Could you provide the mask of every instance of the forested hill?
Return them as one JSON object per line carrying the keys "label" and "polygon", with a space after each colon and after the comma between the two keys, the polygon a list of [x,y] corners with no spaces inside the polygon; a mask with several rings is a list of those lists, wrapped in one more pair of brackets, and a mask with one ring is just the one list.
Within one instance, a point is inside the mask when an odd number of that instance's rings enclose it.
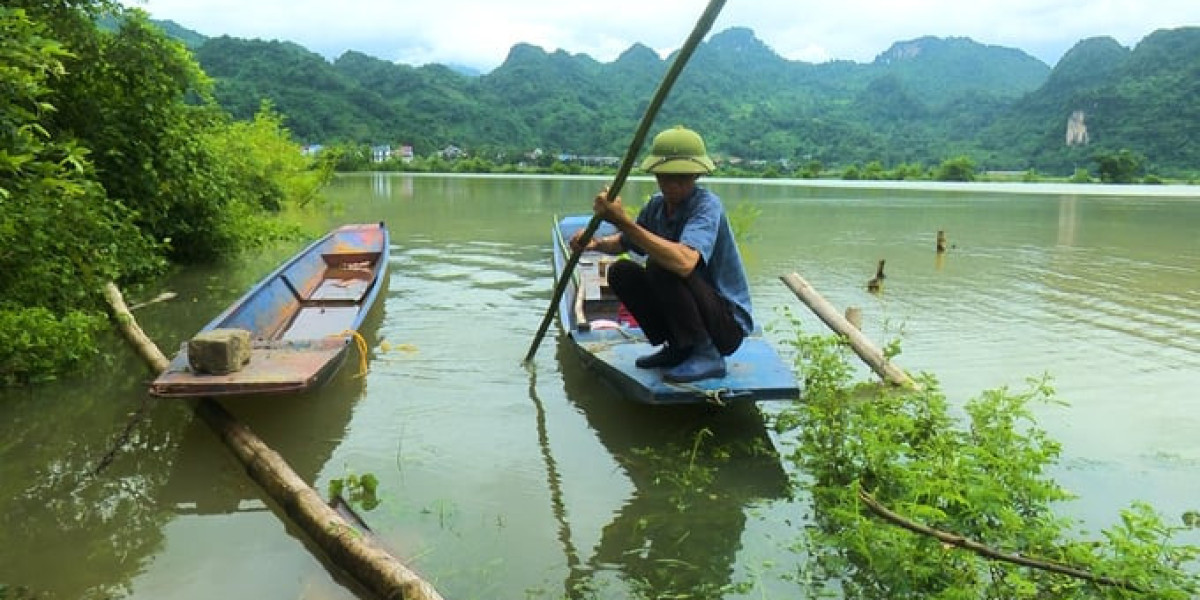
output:
{"label": "forested hill", "polygon": [[[714,153],[756,160],[820,161],[824,165],[937,163],[951,157],[967,155],[983,170],[1033,170],[1066,175],[1098,153],[1126,150],[1145,156],[1149,167],[1162,174],[1195,173],[1200,164],[1200,28],[1160,29],[1129,50],[1108,37],[1083,40],[1053,68],[1019,50],[980,44],[969,39],[925,37],[897,43],[868,64],[840,61],[817,64],[785,60],[745,28],[732,28],[713,35],[697,49],[656,120],[658,128],[681,122],[702,132]],[[586,55],[546,51],[526,43],[513,46],[504,63],[486,75],[466,75],[439,64],[412,68],[349,51],[332,62],[293,43],[223,37],[189,41],[203,69],[217,81],[217,99],[236,117],[249,118],[263,99],[271,100],[296,136],[306,143],[411,144],[420,156],[453,144],[481,156],[515,155],[536,148],[579,155],[620,156],[671,60],[637,43],[612,62],[601,63]],[[1066,145],[1068,122],[1072,115],[1086,132],[1086,144]]]}

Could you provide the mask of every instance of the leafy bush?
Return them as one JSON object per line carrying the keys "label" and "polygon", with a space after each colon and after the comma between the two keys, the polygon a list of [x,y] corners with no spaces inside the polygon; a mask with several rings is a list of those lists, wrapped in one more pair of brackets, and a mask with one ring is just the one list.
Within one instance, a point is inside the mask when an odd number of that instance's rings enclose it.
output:
{"label": "leafy bush", "polygon": [[951,181],[967,182],[975,180],[975,164],[973,160],[966,156],[959,156],[954,158],[943,161],[934,174],[934,179],[938,181]]}
{"label": "leafy bush", "polygon": [[[841,338],[801,336],[796,341],[803,373],[807,373],[805,400],[778,419],[779,429],[796,432],[800,439],[789,458],[807,475],[805,483],[816,507],[810,548],[820,574],[834,581],[843,598],[910,598],[1192,598],[1200,591],[1196,570],[1199,548],[1172,542],[1180,528],[1169,526],[1147,505],[1139,502],[1122,512],[1120,522],[1096,540],[1083,539],[1073,520],[1057,515],[1052,509],[1072,497],[1046,474],[1060,455],[1060,446],[1036,425],[1029,406],[1056,400],[1046,379],[1031,380],[1028,390],[990,390],[965,403],[966,425],[951,416],[951,406],[932,377],[920,377],[920,391],[898,391],[875,384],[852,384],[845,343]],[[976,551],[980,547],[1050,565],[1065,566],[1088,575],[1080,576],[1016,564]],[[949,535],[944,539],[890,525],[872,502],[913,523]],[[947,543],[947,539],[974,541],[975,547]]]}
{"label": "leafy bush", "polygon": [[95,28],[96,11],[115,9],[110,2],[42,3],[17,0],[26,8],[0,7],[0,165],[0,317],[7,326],[0,369],[0,382],[39,379],[72,368],[72,361],[90,352],[92,325],[102,306],[100,291],[105,282],[142,282],[163,272],[167,256],[182,262],[216,259],[293,232],[267,217],[287,204],[307,203],[330,178],[331,165],[306,159],[268,106],[250,123],[234,123],[205,97],[206,78],[181,44],[169,40],[138,11],[131,12],[115,33]]}
{"label": "leafy bush", "polygon": [[42,115],[55,109],[43,100],[50,94],[49,79],[62,71],[63,48],[44,36],[44,29],[27,18],[23,12],[0,8],[0,52],[10,64],[0,72],[0,88],[10,92],[10,101],[0,106],[0,122],[4,125],[0,140],[0,295],[9,306],[43,306],[56,311],[92,306],[101,282],[132,273],[143,274],[157,271],[162,265],[153,244],[130,224],[133,213],[121,203],[107,201],[102,187],[97,184],[87,149],[70,140],[55,140],[41,124]]}
{"label": "leafy bush", "polygon": [[103,313],[68,312],[61,318],[45,308],[13,309],[0,311],[0,383],[8,385],[54,378],[53,374],[63,371],[96,354],[94,335],[107,325]]}

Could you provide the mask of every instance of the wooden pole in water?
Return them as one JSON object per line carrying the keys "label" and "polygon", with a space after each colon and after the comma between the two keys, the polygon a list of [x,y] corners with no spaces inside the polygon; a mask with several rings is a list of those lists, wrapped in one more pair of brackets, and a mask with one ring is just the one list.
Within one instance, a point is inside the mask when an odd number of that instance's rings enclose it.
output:
{"label": "wooden pole in water", "polygon": [[946,252],[946,236],[944,230],[940,230],[937,232],[936,245],[936,250],[938,254]]}
{"label": "wooden pole in water", "polygon": [[[210,399],[201,399],[193,405],[194,410],[214,431],[245,467],[247,472],[331,560],[380,598],[411,600],[443,600],[437,591],[383,548],[369,535],[365,535],[322,499],[318,493],[293,471],[281,455],[269,447],[247,427],[239,422],[218,403]],[[115,284],[105,284],[104,293],[120,330],[155,372],[163,372],[170,362],[138,325]]]}
{"label": "wooden pole in water", "polygon": [[845,337],[856,354],[884,380],[894,385],[915,389],[919,387],[904,371],[888,361],[880,349],[838,312],[836,308],[819,294],[809,283],[795,272],[781,277],[784,284],[822,320],[833,331]]}
{"label": "wooden pole in water", "polygon": [[851,306],[846,309],[845,313],[845,317],[848,323],[856,329],[861,331],[862,327],[862,312],[860,307]]}

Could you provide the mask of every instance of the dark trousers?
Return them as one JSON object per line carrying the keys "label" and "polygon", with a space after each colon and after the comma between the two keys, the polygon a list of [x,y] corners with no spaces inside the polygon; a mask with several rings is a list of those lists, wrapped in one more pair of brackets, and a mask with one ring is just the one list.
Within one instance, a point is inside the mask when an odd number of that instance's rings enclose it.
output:
{"label": "dark trousers", "polygon": [[607,276],[609,286],[637,321],[651,344],[656,345],[666,342],[677,348],[691,348],[710,338],[722,356],[732,354],[740,345],[745,335],[734,318],[731,307],[695,270],[685,279],[650,262],[645,267],[631,260],[619,260],[608,267]]}

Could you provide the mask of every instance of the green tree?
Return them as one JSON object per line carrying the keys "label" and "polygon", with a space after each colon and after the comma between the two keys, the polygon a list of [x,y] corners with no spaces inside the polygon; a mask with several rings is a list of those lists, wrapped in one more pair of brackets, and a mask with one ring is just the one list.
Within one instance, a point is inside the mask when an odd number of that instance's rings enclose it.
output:
{"label": "green tree", "polygon": [[1086,168],[1080,167],[1075,169],[1074,173],[1069,179],[1069,183],[1091,183],[1092,178],[1089,172]]}
{"label": "green tree", "polygon": [[[104,322],[100,292],[104,282],[136,283],[162,272],[165,255],[184,262],[225,256],[287,230],[262,217],[288,203],[308,201],[330,175],[329,165],[304,158],[277,116],[265,108],[251,123],[234,123],[207,95],[207,79],[182,45],[149,24],[142,11],[123,11],[112,2],[14,0],[0,12],[0,229],[0,381],[30,380],[60,372],[95,349],[93,334]],[[118,29],[97,29],[96,19],[112,11],[120,16]]]}
{"label": "green tree", "polygon": [[925,167],[920,163],[902,163],[895,167],[890,174],[890,179],[901,180],[921,180],[927,178],[927,173]]}
{"label": "green tree", "polygon": [[78,58],[71,66],[71,75],[56,89],[55,102],[70,109],[61,111],[50,124],[57,130],[74,132],[94,153],[100,178],[110,198],[124,203],[137,211],[136,224],[152,238],[168,245],[171,258],[189,262],[233,253],[237,244],[226,200],[239,183],[206,140],[206,132],[223,124],[223,113],[208,100],[210,82],[181,43],[169,39],[138,10],[128,11],[115,33],[91,29],[92,39],[79,43]]}
{"label": "green tree", "polygon": [[51,79],[62,77],[67,50],[49,38],[45,27],[31,20],[24,10],[0,7],[0,53],[6,66],[0,70],[0,198],[0,381],[23,381],[58,371],[95,351],[92,336],[104,320],[96,301],[101,282],[119,277],[128,259],[150,269],[159,265],[153,245],[128,223],[132,214],[123,204],[106,201],[103,188],[97,183],[87,150],[72,140],[53,137],[40,121],[56,107],[45,100],[51,95]]}
{"label": "green tree", "polygon": [[814,179],[819,178],[824,168],[824,166],[820,160],[807,160],[796,173],[800,178],[807,179]]}
{"label": "green tree", "polygon": [[1097,163],[1097,171],[1102,182],[1125,184],[1136,182],[1143,170],[1146,161],[1144,156],[1135,153],[1127,149],[1123,149],[1117,152],[1101,152],[1093,156],[1093,160]]}
{"label": "green tree", "polygon": [[934,179],[941,181],[957,181],[966,182],[975,180],[975,163],[970,157],[964,156],[959,156],[954,158],[943,161],[934,174]]}
{"label": "green tree", "polygon": [[861,178],[868,180],[882,180],[887,179],[886,174],[886,170],[881,161],[876,160],[868,163],[864,168],[862,172]]}

